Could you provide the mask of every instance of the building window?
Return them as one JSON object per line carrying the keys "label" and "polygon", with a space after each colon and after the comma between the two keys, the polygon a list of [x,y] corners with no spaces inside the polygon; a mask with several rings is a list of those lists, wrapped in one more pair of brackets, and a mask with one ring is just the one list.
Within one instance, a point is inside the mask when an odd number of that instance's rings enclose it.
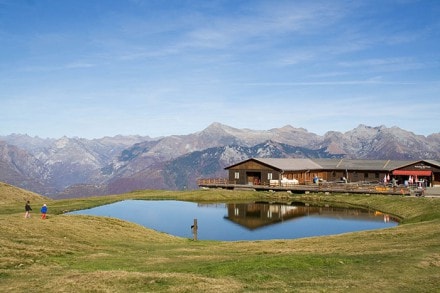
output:
{"label": "building window", "polygon": [[364,178],[368,178],[369,177],[369,173],[365,172],[367,173],[364,173]]}
{"label": "building window", "polygon": [[268,173],[267,179],[270,180],[272,180],[273,176],[273,174],[272,173]]}
{"label": "building window", "polygon": [[379,173],[376,172],[375,174],[375,178],[378,179],[379,179]]}
{"label": "building window", "polygon": [[239,179],[240,175],[239,177],[239,172],[235,172],[235,177],[233,178],[238,179]]}

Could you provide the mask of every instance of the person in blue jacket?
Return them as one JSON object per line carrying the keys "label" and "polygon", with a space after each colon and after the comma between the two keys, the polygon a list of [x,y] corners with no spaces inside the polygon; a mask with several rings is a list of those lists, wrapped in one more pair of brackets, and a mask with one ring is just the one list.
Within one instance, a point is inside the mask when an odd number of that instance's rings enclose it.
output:
{"label": "person in blue jacket", "polygon": [[46,219],[47,207],[47,206],[45,203],[41,208],[42,217],[40,218],[45,219]]}

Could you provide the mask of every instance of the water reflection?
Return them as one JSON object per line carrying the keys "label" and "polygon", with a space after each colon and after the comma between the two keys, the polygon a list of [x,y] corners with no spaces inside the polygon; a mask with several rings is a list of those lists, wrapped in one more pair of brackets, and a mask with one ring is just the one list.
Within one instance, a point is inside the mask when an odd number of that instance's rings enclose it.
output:
{"label": "water reflection", "polygon": [[194,219],[198,219],[198,240],[221,240],[225,241],[279,239],[288,239],[337,234],[356,231],[376,229],[390,227],[397,225],[397,220],[378,212],[373,212],[360,209],[348,209],[329,207],[319,207],[307,206],[302,203],[280,204],[259,203],[213,204],[200,204],[188,202],[161,200],[163,201],[128,200],[87,210],[73,212],[70,214],[84,214],[114,217],[137,223],[155,230],[186,238],[193,238],[191,229]]}
{"label": "water reflection", "polygon": [[[228,214],[226,218],[233,222],[238,224],[251,230],[257,229],[269,225],[271,225],[301,217],[316,215],[322,217],[327,217],[339,219],[368,220],[380,221],[383,219],[385,223],[390,222],[391,218],[390,215],[384,214],[378,211],[372,212],[362,209],[352,209],[328,207],[319,207],[307,206],[303,203],[292,203],[291,205],[281,204],[255,203],[251,203],[249,204],[227,204]],[[393,222],[397,222],[397,219],[392,219]]]}

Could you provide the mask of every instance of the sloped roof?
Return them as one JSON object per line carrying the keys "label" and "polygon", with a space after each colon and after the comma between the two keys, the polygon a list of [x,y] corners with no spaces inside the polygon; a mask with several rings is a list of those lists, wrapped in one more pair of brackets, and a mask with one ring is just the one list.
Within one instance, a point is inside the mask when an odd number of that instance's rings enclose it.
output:
{"label": "sloped roof", "polygon": [[290,158],[254,158],[254,160],[264,163],[264,164],[272,166],[285,171],[303,170],[307,170],[311,169],[312,170],[321,169],[322,167],[321,166],[310,159]]}
{"label": "sloped roof", "polygon": [[435,166],[440,167],[440,161],[432,160],[424,160],[422,161]]}
{"label": "sloped roof", "polygon": [[[369,160],[361,159],[363,160],[347,159],[318,159],[296,158],[252,158],[245,161],[254,160],[266,165],[270,166],[283,171],[292,171],[315,170],[341,170],[378,171],[382,170],[386,171],[390,171],[404,167],[422,161],[440,167],[440,162],[433,160]],[[243,162],[224,168],[228,169],[233,166],[243,163]]]}
{"label": "sloped roof", "polygon": [[407,165],[415,162],[416,161],[400,160],[370,160],[338,159],[312,159],[323,168],[321,169],[342,170],[381,170],[388,171],[393,170],[402,166],[403,165]]}

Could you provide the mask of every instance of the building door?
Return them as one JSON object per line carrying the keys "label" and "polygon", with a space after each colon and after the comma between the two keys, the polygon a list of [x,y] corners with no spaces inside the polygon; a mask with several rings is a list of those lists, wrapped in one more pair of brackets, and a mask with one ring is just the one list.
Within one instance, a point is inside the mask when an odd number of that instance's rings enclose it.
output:
{"label": "building door", "polygon": [[259,185],[261,182],[261,172],[248,172],[246,173],[247,179],[247,184],[250,185]]}

